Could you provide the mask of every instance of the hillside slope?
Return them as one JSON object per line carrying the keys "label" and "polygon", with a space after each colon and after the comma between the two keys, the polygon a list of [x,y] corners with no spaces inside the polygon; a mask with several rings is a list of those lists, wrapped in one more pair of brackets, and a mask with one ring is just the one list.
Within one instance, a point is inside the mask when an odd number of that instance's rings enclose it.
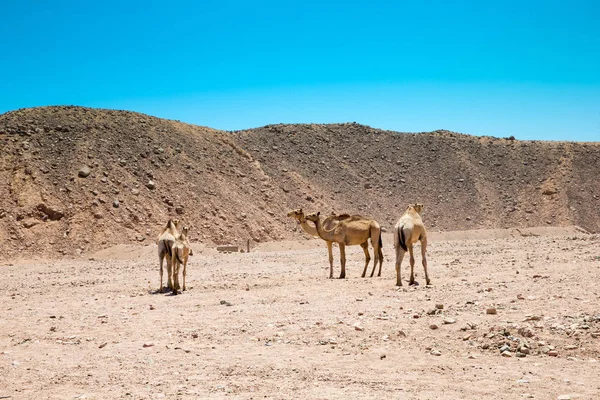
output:
{"label": "hillside slope", "polygon": [[153,243],[159,228],[169,216],[178,216],[191,226],[193,239],[209,244],[257,242],[305,237],[285,215],[289,209],[299,207],[324,211],[343,211],[372,215],[386,228],[390,230],[408,202],[423,202],[426,207],[425,219],[429,227],[439,230],[547,225],[579,225],[591,231],[600,231],[600,187],[596,177],[600,167],[600,143],[527,142],[462,135],[445,131],[415,134],[382,131],[355,124],[315,125],[272,125],[247,131],[225,132],[131,112],[71,107],[45,107],[13,111],[0,116],[0,249],[6,259],[18,250],[18,257],[77,256],[118,243]]}

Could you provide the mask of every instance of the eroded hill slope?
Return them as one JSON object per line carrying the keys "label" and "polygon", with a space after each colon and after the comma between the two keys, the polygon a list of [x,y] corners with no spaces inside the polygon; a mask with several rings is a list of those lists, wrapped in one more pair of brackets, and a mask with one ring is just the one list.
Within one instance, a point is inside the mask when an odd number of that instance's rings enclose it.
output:
{"label": "eroded hill slope", "polygon": [[77,256],[118,243],[153,243],[160,226],[170,216],[178,216],[192,227],[193,239],[210,244],[238,244],[304,237],[302,232],[284,215],[291,208],[368,214],[377,219],[389,230],[408,202],[423,202],[426,207],[425,221],[432,229],[441,230],[548,225],[579,225],[590,231],[600,231],[600,186],[596,177],[600,167],[600,143],[527,142],[462,135],[446,131],[412,134],[383,131],[355,124],[311,125],[272,125],[247,131],[225,132],[131,112],[71,107],[45,107],[13,111],[0,116],[0,249],[5,259],[11,256],[26,257]]}

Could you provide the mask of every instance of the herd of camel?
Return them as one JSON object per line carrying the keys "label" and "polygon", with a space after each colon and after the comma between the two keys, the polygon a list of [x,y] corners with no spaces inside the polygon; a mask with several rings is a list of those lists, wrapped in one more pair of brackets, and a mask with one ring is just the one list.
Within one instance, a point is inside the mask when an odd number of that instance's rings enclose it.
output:
{"label": "herd of camel", "polygon": [[[373,268],[370,276],[373,277],[377,264],[379,264],[378,276],[381,276],[383,257],[382,249],[381,228],[378,222],[365,216],[344,214],[333,214],[325,218],[321,216],[320,212],[305,214],[301,208],[288,212],[288,217],[294,218],[309,235],[320,238],[326,242],[328,250],[330,269],[329,278],[333,278],[333,257],[332,248],[333,242],[338,243],[340,252],[341,268],[340,279],[346,278],[345,267],[346,262],[345,251],[345,245],[361,245],[365,255],[365,265],[362,275],[363,279],[366,274],[368,265],[371,259],[368,248],[369,238],[374,250],[374,259]],[[160,282],[159,291],[163,292],[163,262],[166,257],[167,276],[167,287],[176,296],[179,290],[186,291],[186,269],[189,256],[193,254],[188,237],[188,227],[180,227],[180,220],[170,218],[157,238]],[[431,284],[427,269],[426,251],[427,243],[426,231],[421,216],[423,209],[423,204],[410,204],[394,226],[394,245],[396,253],[396,286],[402,286],[400,266],[406,252],[409,252],[411,269],[409,285],[415,284],[414,273],[415,258],[413,252],[413,243],[420,242],[422,261],[427,286]],[[179,271],[182,266],[183,287],[179,286]]]}

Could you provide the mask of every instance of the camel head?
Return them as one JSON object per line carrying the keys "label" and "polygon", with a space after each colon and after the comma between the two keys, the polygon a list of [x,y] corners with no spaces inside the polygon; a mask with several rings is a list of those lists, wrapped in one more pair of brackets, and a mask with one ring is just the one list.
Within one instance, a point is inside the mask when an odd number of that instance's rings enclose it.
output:
{"label": "camel head", "polygon": [[421,215],[424,207],[423,204],[420,204],[416,203],[409,206],[411,207],[420,215]]}
{"label": "camel head", "polygon": [[305,219],[316,223],[319,222],[320,218],[320,212],[312,212],[314,213],[307,214],[305,217]]}
{"label": "camel head", "polygon": [[294,210],[293,210],[288,213],[287,216],[296,219],[298,223],[304,222],[305,218],[302,208]]}
{"label": "camel head", "polygon": [[186,226],[185,226],[181,229],[180,234],[180,239],[184,240],[187,239],[189,228]]}
{"label": "camel head", "polygon": [[179,230],[181,222],[180,220],[175,218],[176,219],[169,219],[165,227],[165,231],[167,229],[173,229]]}
{"label": "camel head", "polygon": [[[182,241],[187,242],[187,243],[189,247],[189,242],[188,238],[189,228],[188,226],[183,226],[179,235],[179,240]],[[190,256],[193,255],[193,251],[190,246],[189,250],[189,254]]]}

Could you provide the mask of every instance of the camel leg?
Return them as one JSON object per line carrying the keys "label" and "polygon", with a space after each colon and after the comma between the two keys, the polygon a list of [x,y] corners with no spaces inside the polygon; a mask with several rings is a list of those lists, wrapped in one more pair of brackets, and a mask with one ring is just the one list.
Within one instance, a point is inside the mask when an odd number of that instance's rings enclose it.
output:
{"label": "camel leg", "polygon": [[173,252],[172,263],[171,261],[172,283],[172,292],[173,296],[178,294],[179,285],[178,278],[178,274],[179,264],[176,258],[176,254],[174,253]]}
{"label": "camel leg", "polygon": [[183,286],[182,290],[185,291],[186,289],[186,273],[188,257],[186,256],[183,261]]}
{"label": "camel leg", "polygon": [[401,265],[405,252],[400,246],[397,246],[395,250],[396,250],[396,262],[395,267],[397,275],[397,279],[396,286],[402,286],[401,275]]}
{"label": "camel leg", "polygon": [[345,244],[343,243],[339,243],[340,256],[341,262],[341,273],[339,278],[342,279],[344,279],[346,275],[345,270],[346,261],[345,252]]}
{"label": "camel leg", "polygon": [[158,292],[162,292],[163,290],[163,266],[164,254],[159,253],[159,269],[160,283],[159,287]]}
{"label": "camel leg", "polygon": [[170,257],[166,257],[167,280],[167,287],[168,289],[172,289],[173,288],[172,273],[172,261]]}
{"label": "camel leg", "polygon": [[[379,256],[380,250],[378,245],[375,245],[374,248],[374,262],[371,274],[370,276],[373,277],[374,275],[377,264],[380,262]],[[381,273],[381,268],[380,271]]]}
{"label": "camel leg", "polygon": [[427,240],[422,238],[421,242],[421,246],[422,262],[425,274],[426,281],[426,285],[430,285],[431,284],[430,280],[428,276],[427,265],[426,254]]}
{"label": "camel leg", "polygon": [[332,246],[332,242],[328,241],[325,243],[327,244],[329,260],[330,268],[330,273],[329,278],[332,279],[333,279],[333,259]]}
{"label": "camel leg", "polygon": [[380,277],[381,275],[382,269],[383,257],[383,253],[381,247],[378,248],[379,260],[379,268],[378,275],[376,276]]}
{"label": "camel leg", "polygon": [[410,264],[411,272],[410,276],[409,285],[413,285],[415,284],[414,275],[414,269],[415,259],[414,257],[413,246],[411,245],[406,246],[408,247],[410,258]]}
{"label": "camel leg", "polygon": [[366,242],[360,244],[364,252],[365,256],[365,266],[361,277],[364,278],[366,274],[367,268],[371,258],[368,249],[368,241],[364,241]]}

